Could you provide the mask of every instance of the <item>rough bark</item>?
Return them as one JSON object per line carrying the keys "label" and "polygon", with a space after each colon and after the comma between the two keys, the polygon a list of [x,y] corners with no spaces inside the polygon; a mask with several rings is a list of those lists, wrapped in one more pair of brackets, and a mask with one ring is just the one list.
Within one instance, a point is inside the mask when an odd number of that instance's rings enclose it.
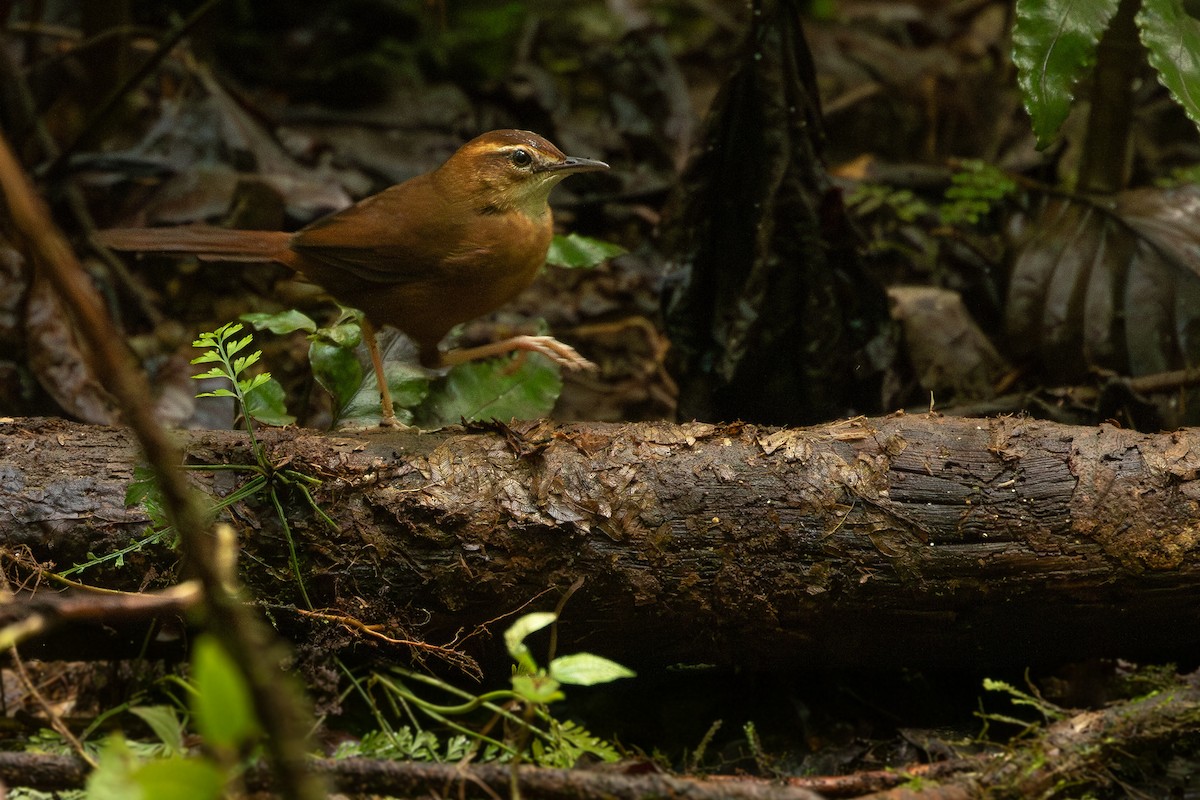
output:
{"label": "rough bark", "polygon": [[[393,637],[440,643],[518,609],[552,608],[576,578],[584,581],[565,607],[558,639],[560,652],[588,649],[639,667],[699,663],[785,668],[849,665],[1001,668],[1101,656],[1180,660],[1200,653],[1200,502],[1200,432],[1145,435],[1107,426],[1084,428],[1016,418],[985,420],[898,415],[796,430],[696,424],[549,425],[423,434],[371,433],[332,435],[297,430],[266,432],[262,437],[272,461],[323,479],[314,495],[338,526],[330,530],[289,489],[282,492],[309,595],[316,606],[375,625]],[[137,456],[125,432],[46,419],[0,423],[0,494],[6,514],[4,544],[63,567],[126,544],[147,526],[144,511],[123,506]],[[288,606],[297,599],[285,539],[268,502],[251,499],[228,514],[244,542],[243,572],[282,629],[312,641],[358,636],[345,626],[302,618]],[[176,556],[161,546],[130,555],[124,567],[84,573],[87,580],[134,589],[171,580]],[[243,433],[184,433],[194,463],[252,463]],[[228,495],[240,479],[226,472],[194,474],[214,495]]]}

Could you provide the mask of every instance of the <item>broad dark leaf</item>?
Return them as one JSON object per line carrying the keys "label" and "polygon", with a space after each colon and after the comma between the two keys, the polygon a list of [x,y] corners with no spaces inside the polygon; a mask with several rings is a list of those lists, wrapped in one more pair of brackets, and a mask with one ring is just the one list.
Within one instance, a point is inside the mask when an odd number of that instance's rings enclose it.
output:
{"label": "broad dark leaf", "polygon": [[681,417],[705,420],[741,419],[770,424],[800,424],[879,407],[882,362],[891,329],[882,289],[860,260],[857,233],[847,224],[845,210],[821,162],[822,128],[815,73],[802,25],[799,0],[755,0],[735,67],[712,106],[702,143],[681,179],[674,218],[664,226],[664,241],[672,262],[663,293],[666,328],[671,339]]}
{"label": "broad dark leaf", "polygon": [[1109,205],[1057,199],[1048,202],[1015,251],[1006,312],[1010,350],[1039,362],[1046,379],[1060,384],[1079,379],[1094,367],[1137,376],[1200,364],[1200,189],[1190,186],[1173,189],[1140,189],[1122,193]]}
{"label": "broad dark leaf", "polygon": [[273,377],[246,392],[245,399],[245,412],[248,416],[261,423],[274,426],[284,426],[294,424],[296,420],[294,416],[287,413],[285,402],[286,397],[283,387]]}

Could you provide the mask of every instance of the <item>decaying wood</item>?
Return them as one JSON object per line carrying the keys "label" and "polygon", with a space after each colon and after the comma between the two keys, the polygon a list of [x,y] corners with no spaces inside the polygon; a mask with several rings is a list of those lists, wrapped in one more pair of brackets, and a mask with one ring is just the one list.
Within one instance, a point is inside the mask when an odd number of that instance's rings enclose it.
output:
{"label": "decaying wood", "polygon": [[[985,420],[900,415],[791,430],[694,424],[558,425],[538,423],[467,432],[325,434],[291,429],[263,435],[271,460],[322,479],[315,496],[338,527],[330,530],[289,490],[282,491],[309,595],[330,617],[314,623],[288,611],[297,596],[281,527],[265,500],[236,504],[230,517],[244,541],[243,571],[279,626],[310,644],[326,638],[380,643],[330,619],[336,614],[362,621],[391,638],[446,643],[457,634],[522,609],[550,609],[579,577],[584,583],[565,606],[559,632],[559,652],[587,649],[638,666],[709,663],[781,668],[828,666],[1019,666],[1103,655],[1177,660],[1200,652],[1200,481],[1200,432],[1143,435],[1110,427],[1082,428],[1016,418]],[[127,544],[147,526],[144,511],[123,506],[137,456],[123,431],[44,420],[0,423],[0,489],[6,514],[5,543],[63,567]],[[177,557],[161,546],[128,556],[124,567],[83,573],[86,580],[132,589],[172,580]],[[194,463],[252,463],[243,433],[186,433]],[[211,493],[226,496],[241,479],[226,472],[194,474]]]}

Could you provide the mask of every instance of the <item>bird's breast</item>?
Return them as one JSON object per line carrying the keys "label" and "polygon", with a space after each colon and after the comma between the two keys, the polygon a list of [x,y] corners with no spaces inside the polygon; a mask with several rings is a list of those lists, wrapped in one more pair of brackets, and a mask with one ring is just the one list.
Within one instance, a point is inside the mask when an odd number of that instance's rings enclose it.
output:
{"label": "bird's breast", "polygon": [[541,219],[533,219],[522,213],[514,213],[477,216],[456,248],[446,256],[444,279],[450,283],[457,284],[465,291],[478,291],[492,295],[493,308],[506,302],[531,282],[544,262],[552,236],[552,222],[548,213]]}

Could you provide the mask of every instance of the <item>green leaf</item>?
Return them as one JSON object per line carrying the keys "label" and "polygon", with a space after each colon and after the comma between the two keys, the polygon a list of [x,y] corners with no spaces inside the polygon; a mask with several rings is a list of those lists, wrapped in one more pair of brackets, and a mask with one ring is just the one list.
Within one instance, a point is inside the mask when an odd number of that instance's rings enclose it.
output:
{"label": "green leaf", "polygon": [[[208,350],[190,361],[191,364],[195,364],[215,362],[221,362],[221,356],[219,352],[215,350]],[[192,346],[199,346],[195,342]]]}
{"label": "green leaf", "polygon": [[272,314],[264,312],[257,312],[244,314],[239,317],[254,326],[256,330],[266,330],[279,335],[291,333],[300,330],[310,333],[317,331],[317,323],[306,315],[294,309],[290,309],[285,311]]}
{"label": "green leaf", "polygon": [[266,380],[258,383],[249,391],[244,392],[245,404],[245,414],[251,418],[265,424],[275,426],[284,426],[294,424],[297,418],[287,413],[285,405],[285,392],[280,383],[266,375]]}
{"label": "green leaf", "polygon": [[357,348],[362,341],[362,331],[361,326],[357,318],[351,318],[331,326],[319,329],[314,336],[330,344],[350,349]]}
{"label": "green leaf", "polygon": [[137,706],[129,708],[129,712],[141,719],[147,724],[158,738],[174,754],[182,754],[184,750],[183,737],[183,725],[174,708],[170,706],[162,705],[158,706]]}
{"label": "green leaf", "polygon": [[546,264],[568,268],[592,268],[608,259],[626,253],[625,249],[616,244],[572,233],[566,236],[554,235],[547,255]]}
{"label": "green leaf", "polygon": [[218,641],[212,635],[201,635],[195,642],[192,655],[192,671],[194,691],[190,698],[193,719],[200,734],[211,747],[238,750],[258,733],[258,728],[250,694],[243,677],[235,663]]}
{"label": "green leaf", "polygon": [[264,384],[271,381],[271,373],[267,372],[262,372],[249,379],[243,381],[239,381],[239,387],[242,389],[243,395],[253,391]]}
{"label": "green leaf", "polygon": [[[395,414],[399,421],[406,424],[412,423],[413,415],[410,409],[422,402],[428,394],[430,386],[425,372],[416,366],[393,361],[385,363],[385,374],[394,404],[398,409]],[[373,368],[365,371],[357,390],[343,409],[337,421],[338,425],[371,426],[380,423],[381,403]]]}
{"label": "green leaf", "polygon": [[544,675],[519,674],[513,676],[512,681],[514,692],[527,701],[537,704],[549,704],[565,697],[558,682]]}
{"label": "green leaf", "polygon": [[1144,0],[1136,18],[1142,43],[1146,46],[1150,63],[1158,73],[1158,79],[1170,92],[1194,123],[1200,124],[1200,22],[1186,12],[1179,0]]}
{"label": "green leaf", "polygon": [[433,428],[456,423],[463,419],[470,421],[529,419],[547,416],[554,406],[563,386],[559,367],[541,354],[527,354],[520,364],[509,358],[465,363],[452,368],[443,381],[433,386],[429,396],[415,412],[420,427]]}
{"label": "green leaf", "polygon": [[120,734],[113,734],[104,744],[98,755],[97,766],[87,777],[85,797],[89,800],[141,800],[143,796],[142,789],[132,780],[132,773],[138,762]]}
{"label": "green leaf", "polygon": [[235,374],[239,376],[246,371],[247,368],[257,363],[261,355],[261,351],[257,350],[244,357],[238,358],[233,361],[234,370]]}
{"label": "green leaf", "polygon": [[195,394],[197,398],[206,397],[236,397],[236,394],[230,390],[222,388],[219,388],[212,391],[199,393]]}
{"label": "green leaf", "polygon": [[164,527],[167,523],[163,496],[154,470],[146,465],[139,464],[134,467],[133,479],[126,491],[125,500],[125,506],[130,507],[141,505],[145,510],[154,528]]}
{"label": "green leaf", "polygon": [[363,384],[363,369],[353,349],[321,339],[314,339],[309,345],[309,361],[317,382],[333,397],[335,417],[339,417]]}
{"label": "green leaf", "polygon": [[529,635],[550,625],[557,619],[557,615],[550,612],[535,612],[521,616],[505,631],[504,638],[505,644],[510,656],[529,672],[536,672],[536,665],[524,641]]}
{"label": "green leaf", "polygon": [[217,765],[206,759],[173,757],[152,760],[135,769],[131,776],[133,783],[142,790],[141,797],[147,800],[216,800],[222,796],[226,778]]}
{"label": "green leaf", "polygon": [[1040,148],[1049,144],[1069,113],[1075,85],[1090,73],[1095,64],[1097,44],[1116,12],[1119,0],[1018,0],[1013,31],[1013,61],[1018,71],[1018,82]]}
{"label": "green leaf", "polygon": [[634,672],[618,663],[594,654],[584,652],[566,655],[552,660],[548,670],[550,676],[565,684],[589,686],[635,676]]}
{"label": "green leaf", "polygon": [[226,354],[231,357],[242,350],[248,345],[252,343],[253,339],[253,335],[248,335],[235,341],[230,341],[225,343]]}
{"label": "green leaf", "polygon": [[234,322],[230,322],[219,327],[214,333],[215,338],[222,342],[242,331],[243,327],[240,323]]}

